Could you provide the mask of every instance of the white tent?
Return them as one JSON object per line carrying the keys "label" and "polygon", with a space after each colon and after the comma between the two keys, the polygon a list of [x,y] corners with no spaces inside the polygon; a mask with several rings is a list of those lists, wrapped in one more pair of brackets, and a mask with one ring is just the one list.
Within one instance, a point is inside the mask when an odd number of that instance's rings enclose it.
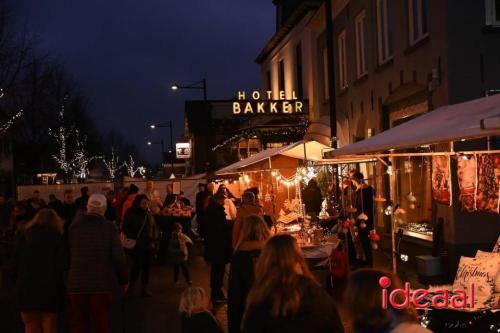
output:
{"label": "white tent", "polygon": [[274,156],[281,155],[304,160],[315,161],[317,162],[322,160],[322,153],[330,147],[315,141],[310,141],[302,140],[284,147],[272,148],[262,151],[250,157],[237,162],[218,170],[215,174],[218,175],[224,175],[238,173],[241,169],[270,158]]}
{"label": "white tent", "polygon": [[500,135],[500,126],[481,126],[485,119],[488,124],[498,124],[500,117],[500,94],[491,96],[453,105],[445,106],[422,115],[414,119],[367,139],[326,153],[327,158],[387,151],[393,149],[400,149],[411,148],[425,145],[456,141],[463,139],[470,139]]}

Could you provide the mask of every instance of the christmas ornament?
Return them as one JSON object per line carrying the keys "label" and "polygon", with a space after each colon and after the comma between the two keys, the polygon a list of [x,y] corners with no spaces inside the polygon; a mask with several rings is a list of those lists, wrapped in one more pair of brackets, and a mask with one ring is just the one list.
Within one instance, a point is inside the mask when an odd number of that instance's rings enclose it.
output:
{"label": "christmas ornament", "polygon": [[368,220],[368,216],[364,213],[362,213],[358,215],[357,219],[362,221],[366,221]]}
{"label": "christmas ornament", "polygon": [[362,221],[360,224],[360,228],[362,229],[366,229],[367,225],[366,222]]}

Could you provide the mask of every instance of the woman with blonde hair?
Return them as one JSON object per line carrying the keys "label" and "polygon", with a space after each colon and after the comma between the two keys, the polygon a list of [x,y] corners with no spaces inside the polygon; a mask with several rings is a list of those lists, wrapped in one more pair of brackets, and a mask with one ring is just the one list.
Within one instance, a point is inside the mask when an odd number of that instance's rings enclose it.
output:
{"label": "woman with blonde hair", "polygon": [[256,277],[247,299],[247,306],[242,328],[243,333],[265,332],[310,333],[335,333],[344,331],[336,306],[326,291],[319,286],[309,269],[301,251],[295,239],[289,235],[277,235],[268,240],[261,254],[256,266]]}
{"label": "woman with blonde hair", "polygon": [[241,223],[241,232],[239,232],[239,238],[236,242],[235,251],[232,258],[229,276],[228,301],[228,327],[230,333],[235,333],[240,332],[241,321],[243,316],[247,296],[252,286],[255,277],[254,266],[267,240],[270,236],[269,230],[264,220],[259,215],[249,215]]}
{"label": "woman with blonde hair", "polygon": [[219,323],[212,313],[210,312],[208,298],[203,288],[199,287],[189,287],[182,293],[179,307],[179,311],[182,316],[182,333],[196,333],[200,332],[211,333],[222,333],[224,332]]}
{"label": "woman with blonde hair", "polygon": [[27,223],[17,242],[12,260],[14,277],[16,281],[15,298],[16,305],[21,314],[26,333],[53,333],[57,331],[57,313],[63,309],[65,294],[63,278],[63,273],[66,268],[66,249],[63,234],[63,222],[53,209],[41,209],[29,223]]}
{"label": "woman with blonde hair", "polygon": [[[392,273],[387,271],[372,269],[361,269],[356,271],[349,277],[349,281],[345,293],[344,302],[348,317],[352,320],[353,327],[356,333],[431,333],[431,331],[423,327],[417,323],[417,315],[416,310],[412,307],[405,309],[383,309],[381,305],[382,301],[381,283],[388,284],[387,289],[387,294],[390,294],[392,290],[402,288],[402,283],[399,278]],[[397,303],[402,303],[402,300],[397,299]]]}

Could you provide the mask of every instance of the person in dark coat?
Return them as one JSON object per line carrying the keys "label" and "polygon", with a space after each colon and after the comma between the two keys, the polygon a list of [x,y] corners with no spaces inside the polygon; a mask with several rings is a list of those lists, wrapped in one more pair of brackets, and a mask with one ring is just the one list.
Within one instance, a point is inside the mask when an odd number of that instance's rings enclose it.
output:
{"label": "person in dark coat", "polygon": [[312,219],[312,222],[316,221],[319,214],[321,210],[322,200],[322,195],[321,190],[318,185],[316,179],[311,179],[307,185],[302,192],[302,198],[304,205],[305,203],[305,208],[306,214],[310,215]]}
{"label": "person in dark coat", "polygon": [[182,293],[179,308],[182,318],[182,333],[223,333],[224,331],[214,315],[210,311],[207,297],[203,288],[199,287],[189,287]]}
{"label": "person in dark coat", "polygon": [[302,333],[312,332],[317,333],[340,333],[344,332],[343,326],[333,300],[328,294],[316,281],[310,270],[296,241],[291,235],[284,234],[275,236],[268,240],[256,264],[256,276],[247,300],[247,307],[242,328],[242,333],[273,332]]}
{"label": "person in dark coat", "polygon": [[71,332],[87,332],[92,321],[93,332],[109,332],[109,312],[112,300],[112,294],[116,280],[124,293],[127,289],[128,283],[128,268],[117,230],[113,224],[104,218],[107,203],[104,194],[92,194],[89,198],[86,212],[77,216],[69,228],[70,264],[67,282],[67,286],[70,303],[70,320]]}
{"label": "person in dark coat", "polygon": [[226,265],[230,260],[232,252],[231,241],[231,230],[230,226],[226,221],[226,215],[224,209],[224,204],[225,196],[221,193],[216,193],[206,211],[206,227],[205,250],[205,258],[211,266],[210,278],[211,298],[214,303],[225,302],[225,297],[222,288]]}
{"label": "person in dark coat", "polygon": [[[360,264],[366,266],[371,267],[373,263],[371,243],[369,236],[370,231],[374,229],[374,200],[375,190],[370,186],[365,183],[363,173],[357,172],[352,177],[352,182],[357,187],[353,195],[354,206],[357,210],[356,215],[357,213],[356,225],[358,228],[358,234],[363,250],[363,257]],[[366,219],[359,219],[361,213],[363,213]]]}
{"label": "person in dark coat", "polygon": [[48,207],[52,209],[57,213],[59,214],[60,213],[62,208],[62,204],[61,200],[57,199],[57,198],[54,194],[50,194],[49,196],[49,200]]}
{"label": "person in dark coat", "polygon": [[196,219],[197,225],[197,230],[200,237],[200,238],[204,238],[205,236],[204,225],[204,212],[205,210],[203,206],[205,200],[209,194],[208,193],[206,189],[206,185],[202,183],[198,183],[198,191],[196,195],[195,204]]}
{"label": "person in dark coat", "polygon": [[228,325],[229,333],[239,333],[246,302],[247,296],[252,286],[255,277],[254,266],[270,234],[268,227],[262,217],[258,215],[248,215],[242,222],[240,236],[236,243],[235,250],[232,258],[229,276],[228,297]]}
{"label": "person in dark coat", "polygon": [[87,203],[89,199],[89,193],[88,195],[89,189],[87,186],[85,186],[80,189],[81,196],[75,200],[75,204],[76,204],[78,210],[85,211],[87,208]]}
{"label": "person in dark coat", "polygon": [[116,222],[117,218],[116,210],[113,204],[114,204],[115,196],[115,192],[112,190],[108,190],[106,194],[107,204],[105,215],[105,216],[107,220],[112,222]]}
{"label": "person in dark coat", "polygon": [[126,251],[132,261],[129,291],[129,295],[133,294],[136,281],[141,274],[142,296],[147,297],[153,296],[148,289],[150,268],[151,268],[153,245],[152,231],[153,227],[153,218],[150,213],[150,202],[146,194],[140,194],[135,197],[131,208],[127,212],[123,221],[123,231],[128,239],[136,239],[136,244],[134,248]]}
{"label": "person in dark coat", "polygon": [[47,333],[56,332],[57,324],[57,313],[64,308],[65,291],[63,279],[63,274],[66,267],[66,249],[63,234],[63,222],[52,209],[41,209],[35,216],[33,220],[28,223],[20,234],[16,244],[13,257],[13,271],[16,282],[15,293],[15,305],[20,312],[25,326],[25,332],[42,332]]}
{"label": "person in dark coat", "polygon": [[67,234],[70,226],[72,222],[76,215],[77,209],[76,205],[74,202],[73,191],[69,189],[64,191],[63,202],[59,216],[64,220],[64,225],[65,233]]}
{"label": "person in dark coat", "polygon": [[176,196],[173,192],[173,184],[167,184],[166,189],[166,194],[165,199],[163,204],[163,208],[171,206],[177,199],[177,194]]}

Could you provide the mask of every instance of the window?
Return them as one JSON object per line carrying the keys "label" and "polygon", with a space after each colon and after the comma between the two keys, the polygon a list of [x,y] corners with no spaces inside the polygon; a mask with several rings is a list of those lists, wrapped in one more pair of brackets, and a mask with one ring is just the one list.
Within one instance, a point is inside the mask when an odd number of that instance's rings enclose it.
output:
{"label": "window", "polygon": [[428,32],[428,8],[429,0],[408,0],[409,16],[409,37],[410,45],[414,44],[422,39],[427,36]]}
{"label": "window", "polygon": [[303,97],[303,79],[302,58],[302,47],[300,43],[296,46],[295,50],[296,78],[296,91],[298,99]]}
{"label": "window", "polygon": [[339,34],[338,39],[338,48],[339,70],[339,76],[340,88],[343,89],[347,88],[348,84],[347,83],[347,73],[346,50],[346,34],[345,30]]}
{"label": "window", "polygon": [[366,68],[365,45],[364,31],[365,11],[363,11],[356,17],[355,22],[356,49],[357,78],[359,78],[366,74],[367,70]]}
{"label": "window", "polygon": [[495,26],[500,26],[500,0],[486,0],[485,6],[486,10],[486,25]]}
{"label": "window", "polygon": [[267,71],[266,72],[266,86],[267,84],[266,89],[268,91],[272,91],[272,82],[271,71],[269,70]]}
{"label": "window", "polygon": [[278,79],[279,91],[285,91],[285,76],[284,65],[284,61],[282,60],[280,60],[278,64]]}
{"label": "window", "polygon": [[389,0],[377,0],[376,4],[377,16],[377,31],[378,53],[378,60],[380,65],[386,62],[391,59],[392,51],[392,43],[391,36],[389,33],[389,29],[391,22],[391,12],[389,9],[388,4]]}
{"label": "window", "polygon": [[329,95],[329,85],[328,64],[328,55],[326,47],[324,47],[322,52],[322,56],[323,72],[323,91],[324,99],[325,101],[329,100],[330,96]]}

